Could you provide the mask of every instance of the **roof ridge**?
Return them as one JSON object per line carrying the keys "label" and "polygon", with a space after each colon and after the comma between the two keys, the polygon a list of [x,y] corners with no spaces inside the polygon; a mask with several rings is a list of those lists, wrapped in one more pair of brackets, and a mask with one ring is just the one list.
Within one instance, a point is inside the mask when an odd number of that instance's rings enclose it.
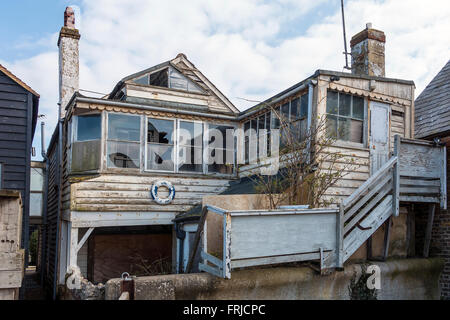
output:
{"label": "roof ridge", "polygon": [[22,87],[33,94],[37,97],[39,98],[40,96],[37,92],[32,89],[32,88],[19,78],[16,76],[4,66],[1,63],[0,66],[0,71],[1,71],[7,75],[10,78]]}

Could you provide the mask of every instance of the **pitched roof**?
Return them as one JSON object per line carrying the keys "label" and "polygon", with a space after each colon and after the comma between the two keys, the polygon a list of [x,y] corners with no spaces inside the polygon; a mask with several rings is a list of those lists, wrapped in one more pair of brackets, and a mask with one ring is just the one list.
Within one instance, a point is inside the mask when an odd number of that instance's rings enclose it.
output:
{"label": "pitched roof", "polygon": [[0,71],[1,71],[7,76],[19,85],[34,95],[39,98],[40,96],[38,93],[33,90],[33,89],[20,79],[7,69],[7,68],[0,64]]}
{"label": "pitched roof", "polygon": [[415,138],[423,138],[433,136],[442,133],[450,132],[450,59],[446,64],[427,86],[415,101]]}
{"label": "pitched roof", "polygon": [[128,81],[168,66],[172,67],[182,74],[191,81],[202,89],[218,98],[221,102],[223,104],[234,113],[239,113],[239,111],[227,97],[215,87],[213,83],[198,70],[193,63],[188,60],[185,54],[179,53],[175,58],[138,72],[125,77],[119,81],[113,90],[109,95],[110,99],[114,97],[118,90],[120,90],[123,84]]}

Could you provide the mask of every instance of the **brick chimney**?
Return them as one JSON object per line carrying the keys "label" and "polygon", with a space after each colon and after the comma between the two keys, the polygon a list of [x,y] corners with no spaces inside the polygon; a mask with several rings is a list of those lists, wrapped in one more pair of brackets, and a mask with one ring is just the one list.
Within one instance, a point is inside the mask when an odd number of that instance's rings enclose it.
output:
{"label": "brick chimney", "polygon": [[75,27],[75,15],[73,9],[70,7],[66,7],[64,14],[64,26],[61,28],[58,41],[59,55],[59,101],[61,104],[61,118],[65,117],[65,109],[74,92],[79,91],[79,53],[78,44],[80,37],[79,31]]}
{"label": "brick chimney", "polygon": [[365,29],[353,36],[350,43],[351,48],[352,74],[359,74],[384,77],[385,75],[385,36],[384,32],[372,28],[372,24],[367,22]]}

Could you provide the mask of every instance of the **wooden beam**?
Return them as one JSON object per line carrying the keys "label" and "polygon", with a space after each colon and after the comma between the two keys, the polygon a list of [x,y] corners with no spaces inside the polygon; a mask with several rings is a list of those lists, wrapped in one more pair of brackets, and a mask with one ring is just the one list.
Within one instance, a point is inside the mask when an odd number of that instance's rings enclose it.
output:
{"label": "wooden beam", "polygon": [[203,230],[207,215],[208,211],[207,206],[203,207],[200,219],[193,243],[192,250],[186,268],[185,273],[190,273],[192,268],[194,258],[198,249],[198,247]]}
{"label": "wooden beam", "polygon": [[390,237],[392,220],[392,216],[390,217],[389,217],[386,223],[386,226],[384,238],[384,246],[383,257],[383,261],[385,261],[387,259],[389,248]]}
{"label": "wooden beam", "polygon": [[88,238],[94,229],[94,227],[90,227],[83,236],[79,243],[78,244],[76,249],[77,253],[81,249],[85,242]]}
{"label": "wooden beam", "polygon": [[428,220],[427,223],[424,245],[423,254],[424,258],[429,256],[429,249],[431,241],[432,230],[435,212],[435,208],[436,206],[437,205],[433,204],[429,206]]}
{"label": "wooden beam", "polygon": [[367,260],[371,260],[373,259],[372,248],[372,236],[370,236],[367,240],[366,244],[367,252],[366,251]]}
{"label": "wooden beam", "polygon": [[400,188],[400,172],[399,168],[401,159],[399,154],[400,148],[400,135],[396,134],[394,138],[394,155],[398,160],[396,164],[394,165],[393,170],[393,212],[394,216],[398,216],[399,214],[399,210]]}

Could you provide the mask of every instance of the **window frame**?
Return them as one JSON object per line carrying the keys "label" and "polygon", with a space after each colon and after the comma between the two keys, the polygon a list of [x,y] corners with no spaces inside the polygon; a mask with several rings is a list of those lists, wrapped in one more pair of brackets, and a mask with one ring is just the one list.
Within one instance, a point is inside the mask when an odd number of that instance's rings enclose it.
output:
{"label": "window frame", "polygon": [[[121,112],[105,112],[104,120],[105,122],[104,140],[102,134],[102,143],[104,143],[104,153],[105,163],[104,163],[106,170],[130,170],[137,171],[135,170],[141,171],[142,165],[142,142],[141,144],[142,136],[142,115],[138,114],[133,114]],[[135,168],[110,167],[108,164],[108,142],[110,141],[126,143],[134,143],[139,145],[139,167]],[[139,117],[140,132],[139,133],[139,141],[128,141],[113,139],[109,139],[109,114],[130,116]]]}
{"label": "window frame", "polygon": [[[173,173],[192,174],[207,174],[207,167],[205,159],[205,137],[206,127],[207,123],[204,122],[199,120],[179,119],[175,119],[176,125],[176,129],[177,129],[175,134],[176,138],[174,142],[174,147],[176,150],[175,172]],[[180,135],[179,137],[180,131],[180,123],[183,122],[198,123],[202,125],[202,172],[192,171],[187,171],[179,170],[179,161]],[[205,164],[206,166],[206,172],[205,169]]]}
{"label": "window frame", "polygon": [[[362,143],[346,140],[342,140],[337,137],[335,143],[333,143],[337,146],[348,147],[353,147],[367,149],[368,147],[368,98],[366,97],[353,94],[345,93],[335,90],[327,89],[327,100],[325,103],[325,116],[327,117],[328,115],[333,116],[337,118],[343,118],[351,120],[360,121],[362,122]],[[339,110],[340,96],[341,94],[345,94],[351,96],[350,114],[353,115],[353,97],[363,98],[363,119],[354,118],[351,116],[344,116],[339,114]],[[333,92],[338,93],[338,109],[335,115],[327,112],[328,92]],[[325,129],[328,130],[328,127]],[[338,121],[337,124],[338,127]],[[339,128],[336,129],[339,130]]]}
{"label": "window frame", "polygon": [[[237,131],[238,125],[233,123],[228,123],[208,122],[204,122],[207,130],[209,130],[209,125],[222,126],[230,127],[234,129],[233,138],[233,169],[232,173],[225,173],[209,172],[208,167],[207,158],[208,153],[210,148],[209,147],[209,135],[205,134],[204,135],[204,174],[209,175],[213,175],[222,177],[235,176],[237,173],[237,151],[238,139],[236,135]],[[222,150],[230,150],[225,148],[215,148]],[[207,133],[206,129],[204,132]],[[226,161],[226,159],[223,160]]]}
{"label": "window frame", "polygon": [[[143,170],[144,172],[165,173],[178,173],[177,169],[178,159],[178,151],[177,142],[178,136],[177,123],[177,119],[166,117],[156,117],[145,115],[144,120],[145,118],[145,129],[143,137],[144,137],[144,147],[145,145],[144,152],[145,152],[144,157],[144,165]],[[163,170],[149,169],[147,168],[148,156],[148,146],[149,142],[147,141],[148,133],[148,119],[165,120],[172,121],[173,125],[173,134],[174,132],[173,147],[174,156],[173,158],[174,166],[174,170]],[[163,145],[160,143],[153,143],[159,145]]]}

